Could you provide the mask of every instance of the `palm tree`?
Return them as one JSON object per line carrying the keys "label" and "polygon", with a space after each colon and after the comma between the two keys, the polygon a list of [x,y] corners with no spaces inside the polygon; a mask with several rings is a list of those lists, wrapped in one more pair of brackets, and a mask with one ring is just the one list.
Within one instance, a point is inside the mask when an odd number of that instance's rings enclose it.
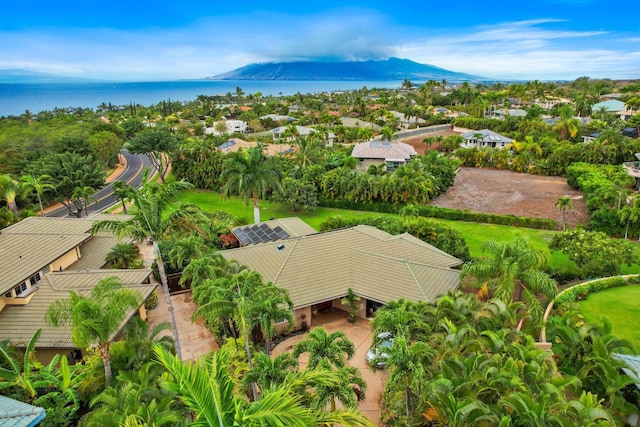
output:
{"label": "palm tree", "polygon": [[356,320],[356,313],[359,307],[360,307],[358,303],[360,301],[360,297],[354,293],[352,288],[348,288],[346,296],[341,299],[341,304],[345,305],[349,308],[348,315],[348,319],[350,323],[354,323]]}
{"label": "palm tree", "polygon": [[573,205],[572,204],[572,200],[570,196],[563,196],[558,199],[554,202],[554,206],[558,207],[561,211],[562,212],[563,230],[564,232],[566,229],[566,210],[568,209],[572,209]]}
{"label": "palm tree", "polygon": [[24,198],[30,194],[34,192],[36,193],[40,208],[41,216],[44,216],[44,210],[42,200],[42,194],[49,189],[55,190],[55,186],[51,182],[52,178],[48,175],[44,174],[37,177],[33,175],[25,175],[19,178],[21,183],[23,191],[22,196]]}
{"label": "palm tree", "polygon": [[18,192],[20,188],[19,183],[14,180],[9,175],[3,174],[5,175],[0,175],[0,200],[4,200],[6,203],[8,208],[16,219],[18,216],[18,211],[16,201],[17,192]]}
{"label": "palm tree", "polygon": [[580,125],[580,121],[574,117],[574,109],[569,105],[563,105],[558,110],[559,114],[559,118],[553,129],[559,132],[558,140],[562,141],[563,140],[568,139],[567,136],[574,138],[578,133]]}
{"label": "palm tree", "polygon": [[366,388],[366,383],[357,367],[347,366],[333,371],[333,373],[340,381],[329,385],[318,384],[315,388],[316,393],[312,402],[312,408],[320,410],[325,408],[328,403],[331,411],[335,411],[337,400],[345,407],[356,408],[358,401],[364,400]]}
{"label": "palm tree", "polygon": [[[293,305],[286,292],[278,288],[270,282],[265,284],[259,272],[242,271],[238,274],[225,276],[207,283],[212,290],[211,296],[206,303],[200,305],[193,315],[194,319],[203,318],[211,320],[221,318],[232,319],[237,328],[240,335],[244,337],[246,354],[250,369],[253,367],[250,345],[250,336],[254,328],[259,322],[259,314],[265,306],[270,304],[264,302],[270,300],[275,301],[274,305],[288,306],[291,311]],[[258,399],[257,387],[252,383],[254,399]],[[278,318],[271,318],[272,323]]]}
{"label": "palm tree", "polygon": [[265,197],[269,190],[281,190],[280,178],[280,174],[273,158],[265,156],[260,145],[249,149],[235,152],[229,154],[225,162],[225,168],[220,177],[221,181],[225,183],[221,191],[225,197],[233,193],[238,194],[246,200],[250,197],[253,199],[254,213],[254,222],[259,224],[260,220],[259,199]]}
{"label": "palm tree", "polygon": [[126,204],[127,200],[135,196],[135,188],[131,187],[126,182],[122,181],[116,181],[112,186],[113,193],[121,202],[124,214],[127,214],[127,206]]}
{"label": "palm tree", "polygon": [[243,381],[246,384],[256,383],[263,394],[270,390],[276,389],[284,384],[288,376],[298,369],[298,360],[289,352],[284,352],[272,358],[266,353],[257,353],[254,357],[254,367],[246,372]]}
{"label": "palm tree", "polygon": [[90,346],[96,346],[104,364],[105,378],[108,386],[111,380],[110,349],[111,341],[120,328],[123,321],[131,312],[139,307],[142,301],[141,295],[137,290],[124,288],[118,278],[111,277],[100,280],[87,297],[70,290],[70,298],[54,301],[49,307],[46,313],[46,321],[53,326],[71,325],[71,340],[79,348],[86,348]]}
{"label": "palm tree", "polygon": [[545,255],[537,249],[533,248],[525,237],[519,236],[515,241],[500,243],[493,241],[485,241],[483,247],[488,256],[463,266],[460,277],[474,276],[480,283],[485,282],[490,290],[491,297],[496,297],[507,303],[514,301],[523,301],[531,320],[531,326],[534,330],[540,326],[544,309],[538,295],[542,295],[547,299],[553,298],[557,292],[556,282],[543,271],[547,262]]}
{"label": "palm tree", "polygon": [[113,232],[118,237],[130,237],[142,242],[148,238],[153,241],[156,260],[172,325],[177,356],[181,358],[181,349],[174,312],[163,262],[158,246],[158,242],[168,236],[201,231],[200,221],[205,221],[206,217],[199,208],[190,204],[182,204],[174,209],[172,205],[182,191],[194,187],[190,183],[183,181],[177,181],[163,185],[149,181],[149,172],[148,168],[143,175],[142,187],[130,195],[138,210],[130,219],[124,221],[112,220],[102,220],[94,222],[90,231],[94,234],[101,231]]}
{"label": "palm tree", "polygon": [[319,327],[310,331],[305,338],[294,346],[293,355],[297,358],[304,353],[309,353],[308,369],[314,369],[319,366],[334,366],[342,369],[345,365],[345,358],[350,359],[355,353],[354,343],[350,342],[344,332],[338,331],[328,334],[324,328]]}
{"label": "palm tree", "polygon": [[138,246],[129,242],[119,242],[110,249],[105,258],[105,261],[110,264],[111,268],[116,269],[122,269],[137,268],[141,267],[143,260]]}
{"label": "palm tree", "polygon": [[[275,426],[314,427],[338,423],[346,427],[365,426],[372,426],[371,422],[355,409],[342,409],[330,412],[316,410],[303,406],[301,396],[295,392],[302,384],[298,381],[288,381],[279,387],[267,390],[260,399],[249,403],[244,396],[236,394],[235,382],[231,375],[232,358],[228,348],[224,347],[195,363],[187,365],[180,362],[178,358],[160,347],[155,349],[159,361],[174,378],[167,381],[166,386],[177,395],[194,414],[196,426],[231,427],[235,425],[241,425],[246,427],[271,425]],[[317,376],[315,380],[322,381],[326,384],[338,381],[323,372],[321,376]]]}

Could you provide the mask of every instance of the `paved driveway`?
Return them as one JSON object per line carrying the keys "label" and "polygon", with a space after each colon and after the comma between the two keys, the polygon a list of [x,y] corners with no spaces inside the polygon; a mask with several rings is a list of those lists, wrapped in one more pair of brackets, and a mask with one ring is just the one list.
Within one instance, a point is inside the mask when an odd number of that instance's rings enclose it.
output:
{"label": "paved driveway", "polygon": [[[386,370],[371,371],[366,361],[366,354],[371,344],[372,338],[372,334],[369,320],[359,318],[354,324],[349,323],[346,319],[323,325],[324,328],[330,333],[340,330],[344,332],[349,339],[354,345],[356,349],[355,355],[352,359],[347,361],[347,365],[358,367],[367,384],[366,397],[364,401],[359,404],[360,410],[377,426],[381,425],[380,420],[381,416],[382,396],[387,376]],[[301,334],[287,339],[278,344],[274,349],[272,353],[274,356],[283,352],[292,351],[294,345],[304,339],[305,335]],[[301,367],[306,367],[307,357],[303,354],[299,359]]]}

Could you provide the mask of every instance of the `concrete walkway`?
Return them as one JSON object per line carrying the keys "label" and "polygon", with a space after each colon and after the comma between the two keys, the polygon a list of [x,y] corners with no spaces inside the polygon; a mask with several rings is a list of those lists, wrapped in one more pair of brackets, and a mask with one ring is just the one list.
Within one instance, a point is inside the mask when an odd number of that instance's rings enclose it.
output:
{"label": "concrete walkway", "polygon": [[[340,330],[344,332],[348,338],[354,345],[356,350],[353,358],[347,361],[347,366],[355,366],[360,370],[361,374],[367,385],[366,396],[364,401],[360,402],[358,406],[361,411],[372,421],[375,426],[380,426],[382,399],[383,392],[387,377],[387,371],[380,369],[374,372],[370,369],[366,361],[366,354],[372,342],[372,334],[369,320],[358,318],[355,323],[349,323],[346,319],[342,319],[335,322],[323,325],[326,331],[330,333]],[[303,334],[294,336],[283,341],[274,348],[272,355],[275,356],[284,352],[290,352],[296,344],[305,338],[306,334]],[[300,368],[305,368],[308,360],[307,354],[299,356]]]}
{"label": "concrete walkway", "polygon": [[[191,318],[196,309],[196,304],[191,302],[191,292],[187,291],[183,293],[171,296],[171,300],[176,321],[181,348],[182,361],[194,360],[219,348],[213,335],[204,325],[202,321],[192,322]],[[170,318],[163,288],[158,282],[158,305],[154,308],[147,311],[149,323],[153,327],[162,322],[170,322]],[[145,266],[150,267],[154,259],[153,250],[153,246],[145,243],[139,243],[139,247],[145,261]],[[172,331],[166,331],[165,334],[172,336]]]}

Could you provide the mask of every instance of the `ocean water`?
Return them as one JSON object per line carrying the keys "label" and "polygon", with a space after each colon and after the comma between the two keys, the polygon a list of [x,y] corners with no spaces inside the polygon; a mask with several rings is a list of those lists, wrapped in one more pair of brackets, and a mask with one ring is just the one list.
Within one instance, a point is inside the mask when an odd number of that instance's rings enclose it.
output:
{"label": "ocean water", "polygon": [[132,103],[147,106],[166,100],[181,101],[195,100],[199,95],[223,95],[229,92],[235,94],[237,86],[241,88],[246,95],[260,92],[264,95],[291,95],[299,92],[304,94],[331,91],[360,89],[364,87],[371,88],[400,88],[401,81],[376,82],[372,81],[257,81],[243,80],[241,81],[185,81],[113,83],[96,82],[86,83],[76,83],[0,84],[0,116],[19,115],[28,110],[32,113],[59,108],[95,108],[102,104],[123,105]]}

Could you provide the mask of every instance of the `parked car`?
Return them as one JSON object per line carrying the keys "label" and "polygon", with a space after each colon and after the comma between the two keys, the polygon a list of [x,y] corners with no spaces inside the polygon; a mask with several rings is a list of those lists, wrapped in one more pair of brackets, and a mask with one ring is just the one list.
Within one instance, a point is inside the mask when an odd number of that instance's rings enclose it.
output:
{"label": "parked car", "polygon": [[367,352],[366,359],[368,364],[371,365],[375,364],[376,368],[385,368],[387,363],[388,355],[387,351],[392,347],[393,343],[393,338],[390,332],[382,332],[377,335],[377,340],[378,344],[369,348]]}

